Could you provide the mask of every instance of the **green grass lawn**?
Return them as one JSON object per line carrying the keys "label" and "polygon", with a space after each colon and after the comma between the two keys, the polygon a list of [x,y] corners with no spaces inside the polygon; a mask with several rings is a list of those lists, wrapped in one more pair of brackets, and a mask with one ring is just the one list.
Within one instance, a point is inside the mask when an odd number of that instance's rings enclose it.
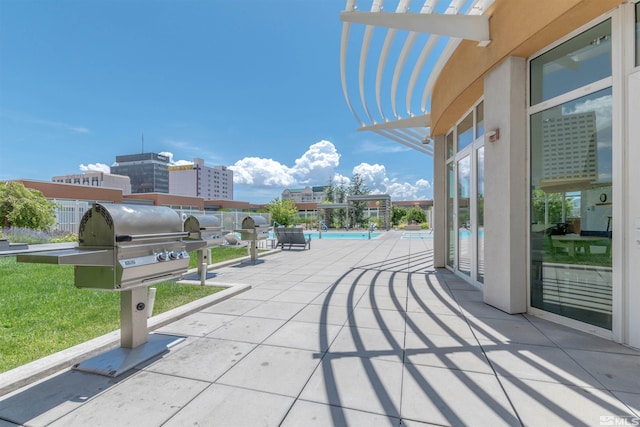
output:
{"label": "green grass lawn", "polygon": [[[0,258],[0,373],[110,332],[119,329],[120,297],[118,292],[101,291],[75,288],[73,280],[73,267],[61,265],[17,263],[15,257]],[[153,314],[158,314],[219,291],[224,288],[205,286],[183,285],[171,281],[153,285],[157,290]],[[212,249],[211,264],[248,255],[246,248],[218,247]],[[195,268],[197,257],[192,253],[190,267]]]}

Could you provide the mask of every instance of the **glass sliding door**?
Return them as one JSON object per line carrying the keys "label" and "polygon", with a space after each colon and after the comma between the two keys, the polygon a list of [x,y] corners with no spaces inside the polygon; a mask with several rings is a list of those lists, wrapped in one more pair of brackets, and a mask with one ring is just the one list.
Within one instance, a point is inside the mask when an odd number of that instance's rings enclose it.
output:
{"label": "glass sliding door", "polygon": [[[531,89],[530,124],[531,176],[530,211],[531,220],[530,239],[530,303],[533,307],[605,329],[612,329],[612,224],[613,214],[612,149],[613,141],[612,122],[611,55],[611,22],[606,20],[530,61]],[[575,65],[567,68],[569,61]]]}
{"label": "glass sliding door", "polygon": [[453,269],[455,266],[455,243],[456,239],[455,232],[454,206],[455,194],[455,182],[454,163],[450,162],[447,166],[447,249],[447,254],[446,265]]}
{"label": "glass sliding door", "polygon": [[471,242],[472,238],[471,231],[471,198],[470,194],[471,186],[471,156],[468,155],[457,162],[457,205],[458,203],[457,218],[458,262],[458,271],[468,276],[471,276],[472,250]]}
{"label": "glass sliding door", "polygon": [[476,218],[477,265],[476,268],[476,280],[479,282],[484,283],[484,193],[484,145],[476,150]]}

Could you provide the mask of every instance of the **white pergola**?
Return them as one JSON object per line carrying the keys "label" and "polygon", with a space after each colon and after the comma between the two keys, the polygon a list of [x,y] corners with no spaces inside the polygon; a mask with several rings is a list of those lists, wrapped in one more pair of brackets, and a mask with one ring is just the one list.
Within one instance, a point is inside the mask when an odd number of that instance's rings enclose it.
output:
{"label": "white pergola", "polygon": [[[422,3],[419,12],[410,12],[412,0],[395,0],[395,12],[385,12],[381,9],[385,0],[372,0],[369,12],[357,10],[356,0],[347,0],[346,7],[340,16],[343,23],[340,53],[340,68],[343,93],[351,111],[359,123],[361,131],[371,131],[425,154],[434,155],[430,137],[430,116],[427,106],[436,79],[461,40],[475,40],[481,47],[490,43],[489,16],[483,13],[495,0],[445,0],[438,4],[438,0],[427,0]],[[349,44],[354,42],[350,27],[357,24],[364,25],[358,64],[358,97],[352,94],[347,83],[347,54]],[[386,82],[390,89],[389,93],[391,116],[384,113],[381,95],[386,65],[393,67],[391,82]],[[373,88],[365,86],[365,78],[369,56],[378,53],[375,75],[375,83]],[[385,32],[382,46],[379,52],[370,52],[375,29]],[[407,33],[398,56],[390,56],[398,31]],[[410,76],[404,93],[400,93],[401,77],[406,68],[410,68]],[[398,112],[397,99],[404,94],[405,100],[405,116]],[[412,111],[413,95],[420,95],[420,111]],[[375,92],[375,105],[369,105],[365,95],[370,92]],[[417,87],[418,79],[428,75],[425,87]],[[354,98],[359,98],[361,114],[356,111]],[[417,44],[419,37],[427,35],[427,40],[421,45]],[[417,57],[416,62],[409,61],[409,57]],[[427,69],[426,64],[435,64]],[[376,116],[371,112],[377,110]]]}

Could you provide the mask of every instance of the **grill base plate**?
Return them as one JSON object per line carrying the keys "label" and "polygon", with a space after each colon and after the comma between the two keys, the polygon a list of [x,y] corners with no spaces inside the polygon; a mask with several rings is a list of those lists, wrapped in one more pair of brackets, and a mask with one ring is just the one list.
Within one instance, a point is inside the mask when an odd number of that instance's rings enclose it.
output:
{"label": "grill base plate", "polygon": [[149,334],[147,338],[147,342],[134,348],[125,348],[121,347],[113,349],[82,362],[74,366],[72,369],[111,377],[116,377],[140,364],[149,360],[167,351],[170,347],[183,341],[186,337],[162,334]]}

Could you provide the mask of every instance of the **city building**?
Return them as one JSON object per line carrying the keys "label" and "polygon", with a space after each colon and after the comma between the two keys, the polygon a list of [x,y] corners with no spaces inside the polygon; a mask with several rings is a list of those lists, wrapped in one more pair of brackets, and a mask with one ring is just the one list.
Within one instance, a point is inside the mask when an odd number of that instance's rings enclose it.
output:
{"label": "city building", "polygon": [[[434,164],[434,266],[447,268],[483,291],[484,302],[511,314],[527,313],[640,349],[640,280],[640,167],[640,120],[640,5],[637,0],[540,0],[534,1],[482,0],[475,2],[444,1],[418,10],[407,10],[408,4],[396,0],[382,11],[379,2],[357,8],[359,1],[348,1],[342,15],[341,77],[348,105],[363,131],[372,131],[411,148]],[[387,86],[392,91],[385,99],[379,95]],[[399,103],[408,114],[400,117]],[[379,78],[365,79],[373,73]]]}
{"label": "city building", "polygon": [[169,157],[155,153],[142,153],[126,155],[116,156],[116,163],[111,166],[111,173],[122,175],[130,177],[131,182],[131,193],[169,193],[169,174],[168,169],[170,160]]}
{"label": "city building", "polygon": [[320,203],[324,200],[325,196],[325,191],[328,186],[315,186],[311,187],[307,186],[303,188],[291,189],[284,189],[281,196],[282,200],[291,200],[295,203]]}
{"label": "city building", "polygon": [[169,193],[172,194],[196,197],[201,197],[206,200],[233,200],[233,171],[225,166],[206,167],[203,159],[195,158],[193,164],[169,166]]}
{"label": "city building", "polygon": [[95,187],[102,187],[120,189],[124,195],[131,194],[131,182],[128,176],[119,175],[97,171],[87,171],[81,174],[69,174],[62,176],[56,176],[52,177],[52,182],[67,184],[71,184]]}

